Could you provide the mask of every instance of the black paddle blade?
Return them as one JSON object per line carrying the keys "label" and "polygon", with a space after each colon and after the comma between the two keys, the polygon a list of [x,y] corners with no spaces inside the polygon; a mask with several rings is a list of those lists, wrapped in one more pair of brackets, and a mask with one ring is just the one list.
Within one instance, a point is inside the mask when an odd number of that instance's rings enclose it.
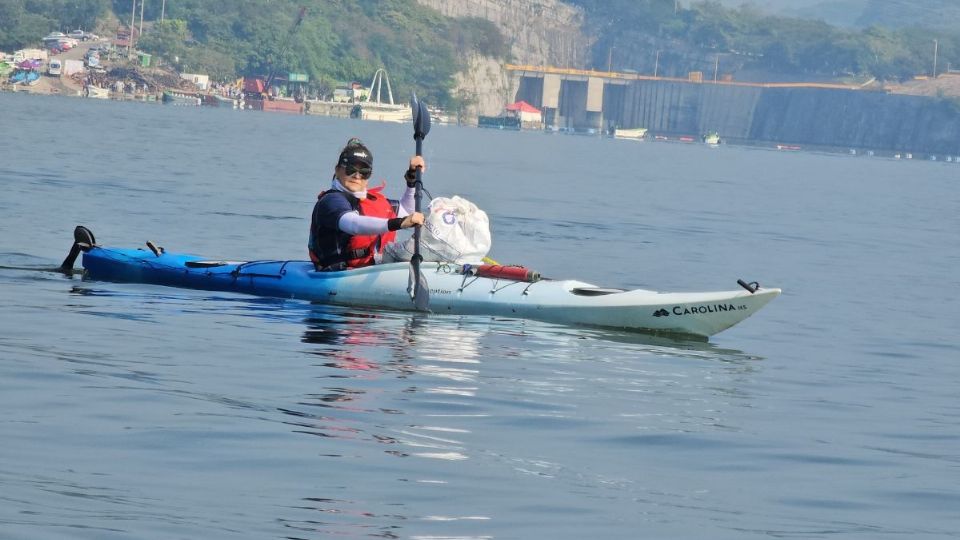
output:
{"label": "black paddle blade", "polygon": [[419,264],[411,264],[408,280],[408,291],[414,304],[415,309],[422,312],[429,312],[430,296],[429,291],[429,287],[427,283],[426,278],[420,270]]}
{"label": "black paddle blade", "polygon": [[95,238],[92,232],[87,228],[79,224],[75,229],[74,234],[74,241],[77,243],[92,245],[96,244]]}
{"label": "black paddle blade", "polygon": [[81,225],[75,227],[74,236],[74,242],[67,256],[61,265],[58,271],[68,274],[72,274],[74,264],[82,249],[95,245],[95,238],[92,231]]}
{"label": "black paddle blade", "polygon": [[420,140],[426,137],[430,129],[430,115],[425,103],[419,100],[414,92],[411,98],[411,108],[413,116],[414,128],[414,138]]}

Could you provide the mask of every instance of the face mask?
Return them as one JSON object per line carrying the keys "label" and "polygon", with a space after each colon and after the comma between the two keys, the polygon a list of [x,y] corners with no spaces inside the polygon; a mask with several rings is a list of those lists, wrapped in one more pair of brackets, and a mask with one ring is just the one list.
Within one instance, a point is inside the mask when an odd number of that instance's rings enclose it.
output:
{"label": "face mask", "polygon": [[332,187],[333,189],[347,193],[359,199],[364,199],[367,195],[367,190],[357,191],[351,191],[341,184],[335,176],[332,181]]}

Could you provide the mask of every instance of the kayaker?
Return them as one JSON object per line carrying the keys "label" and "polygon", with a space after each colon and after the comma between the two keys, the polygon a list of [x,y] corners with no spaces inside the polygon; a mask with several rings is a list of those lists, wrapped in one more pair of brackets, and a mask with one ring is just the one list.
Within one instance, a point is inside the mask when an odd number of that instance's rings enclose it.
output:
{"label": "kayaker", "polygon": [[415,212],[414,189],[417,168],[426,169],[425,162],[421,156],[413,156],[404,177],[407,187],[399,201],[387,199],[381,192],[384,185],[368,189],[368,183],[372,174],[373,158],[369,149],[358,139],[352,137],[340,153],[330,188],[319,195],[313,211],[308,246],[311,259],[318,270],[340,270],[372,265],[379,261],[384,247],[395,239],[397,230],[422,225],[424,221],[423,213]]}

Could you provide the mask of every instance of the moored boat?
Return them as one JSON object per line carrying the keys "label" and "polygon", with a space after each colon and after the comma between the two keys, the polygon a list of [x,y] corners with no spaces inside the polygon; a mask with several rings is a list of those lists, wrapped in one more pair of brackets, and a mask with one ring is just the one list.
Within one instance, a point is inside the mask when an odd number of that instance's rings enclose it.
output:
{"label": "moored boat", "polygon": [[102,88],[97,86],[88,84],[84,88],[83,92],[85,97],[99,99],[109,99],[110,95],[110,90],[106,88]]}
{"label": "moored boat", "polygon": [[[393,99],[392,90],[387,72],[381,68],[376,71],[370,85],[370,90],[365,100],[353,107],[350,114],[351,118],[388,122],[405,123],[412,120],[412,113],[409,106],[395,104]],[[387,95],[387,100],[382,99],[384,83],[386,85]]]}
{"label": "moored boat", "polygon": [[[419,268],[429,287],[429,308],[433,313],[516,317],[573,325],[582,325],[708,337],[743,321],[781,293],[780,289],[765,288],[739,281],[743,289],[717,292],[663,293],[644,289],[628,290],[605,288],[577,280],[541,279],[537,273],[518,267],[457,265],[452,263],[423,262]],[[237,262],[213,260],[194,255],[167,252],[149,242],[146,249],[96,246],[91,233],[86,243],[75,233],[78,249],[84,250],[82,263],[87,279],[140,283],[205,290],[225,291],[340,305],[402,310],[415,310],[409,291],[410,264],[401,262],[333,272],[316,271],[310,261],[266,260]],[[72,268],[73,262],[69,256],[63,267]]]}
{"label": "moored boat", "polygon": [[[521,121],[518,117],[512,116],[488,116],[480,115],[478,118],[478,127],[485,128],[515,130],[519,131],[521,128]],[[548,130],[552,132],[556,130]]]}
{"label": "moored boat", "polygon": [[208,106],[222,107],[238,109],[244,108],[242,97],[233,97],[216,94],[208,94],[203,96],[202,104]]}
{"label": "moored boat", "polygon": [[364,103],[356,105],[354,109],[358,109],[358,113],[351,113],[351,117],[358,118],[365,120],[370,120],[386,122],[404,123],[409,122],[412,118],[409,106],[374,103]]}
{"label": "moored boat", "polygon": [[304,104],[291,99],[280,98],[270,99],[258,99],[248,97],[244,101],[246,109],[270,112],[281,112],[299,114],[304,112]]}
{"label": "moored boat", "polygon": [[162,96],[162,101],[168,104],[186,106],[199,106],[201,102],[201,98],[198,94],[171,90],[164,90]]}
{"label": "moored boat", "polygon": [[619,139],[639,140],[643,140],[646,136],[648,129],[644,128],[616,128],[613,134],[614,138]]}

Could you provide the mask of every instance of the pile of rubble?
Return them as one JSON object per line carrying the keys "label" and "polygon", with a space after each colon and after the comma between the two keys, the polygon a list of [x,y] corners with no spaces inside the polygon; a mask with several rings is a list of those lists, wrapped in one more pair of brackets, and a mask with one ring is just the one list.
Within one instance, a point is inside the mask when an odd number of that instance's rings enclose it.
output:
{"label": "pile of rubble", "polygon": [[196,90],[195,86],[189,81],[180,78],[176,73],[161,69],[124,66],[118,66],[105,70],[74,74],[70,77],[78,84],[82,86],[92,85],[102,88],[121,88],[129,92],[158,92],[164,89],[181,89],[187,91]]}

